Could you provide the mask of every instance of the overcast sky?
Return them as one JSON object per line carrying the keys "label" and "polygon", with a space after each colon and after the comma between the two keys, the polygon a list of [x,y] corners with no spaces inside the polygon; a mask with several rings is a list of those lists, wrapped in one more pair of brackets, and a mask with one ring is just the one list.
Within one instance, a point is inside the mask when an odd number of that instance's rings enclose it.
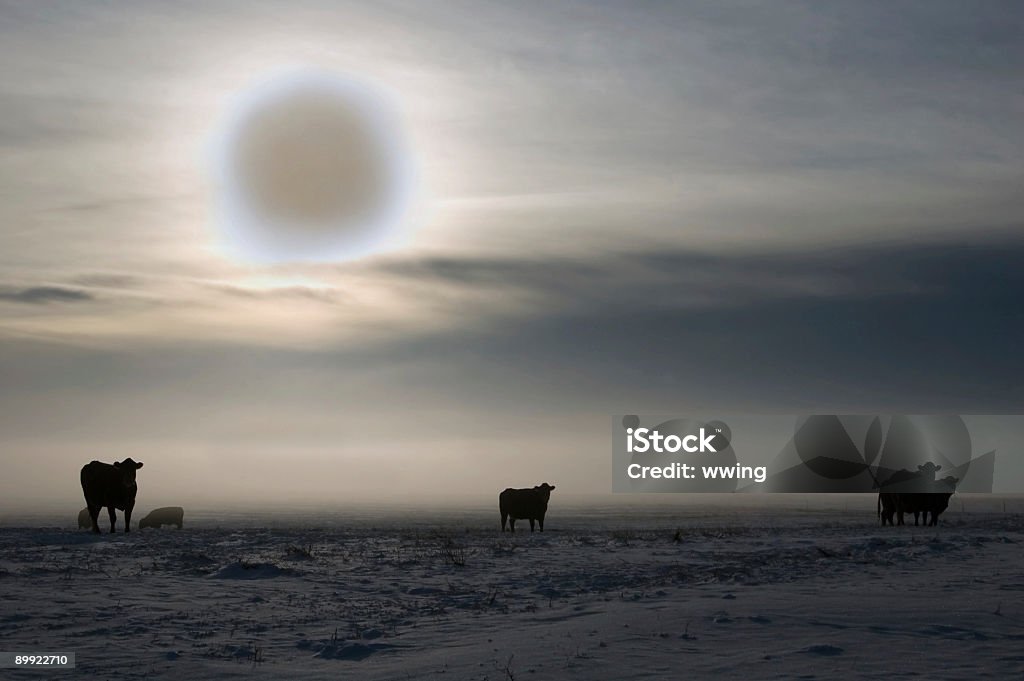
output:
{"label": "overcast sky", "polygon": [[[610,490],[610,414],[811,410],[1004,413],[1022,410],[1024,268],[1024,8],[1019,2],[412,2],[1,3],[0,8],[0,381],[0,494],[7,503],[62,500],[79,507],[78,467],[93,458],[144,460],[139,482],[151,499],[446,499],[549,481],[568,494]],[[253,266],[235,262],[216,248],[208,154],[211,133],[232,95],[276,68],[301,64],[354,75],[392,93],[407,130],[425,189],[404,241],[373,257],[338,264]]]}

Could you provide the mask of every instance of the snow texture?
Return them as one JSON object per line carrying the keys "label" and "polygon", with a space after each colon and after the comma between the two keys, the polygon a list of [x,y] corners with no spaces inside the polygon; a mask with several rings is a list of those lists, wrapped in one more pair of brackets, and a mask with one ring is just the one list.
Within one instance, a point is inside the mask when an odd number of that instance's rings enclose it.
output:
{"label": "snow texture", "polygon": [[435,521],[419,516],[308,517],[272,522],[194,518],[187,527],[98,536],[69,527],[4,527],[0,531],[0,649],[11,651],[74,651],[78,668],[69,671],[1,670],[4,679],[428,679],[714,679],[1020,678],[1024,672],[1024,516],[1014,513],[948,511],[939,527],[882,527],[864,502],[853,510],[761,509],[560,512],[553,500],[546,533],[500,534],[497,515],[465,514]]}

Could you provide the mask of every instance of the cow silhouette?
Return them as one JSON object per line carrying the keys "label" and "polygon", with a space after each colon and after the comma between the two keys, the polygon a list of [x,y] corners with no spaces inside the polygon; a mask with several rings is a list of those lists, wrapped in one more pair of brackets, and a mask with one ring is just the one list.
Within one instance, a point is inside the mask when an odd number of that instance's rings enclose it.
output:
{"label": "cow silhouette", "polygon": [[950,497],[955,491],[956,484],[960,481],[955,477],[949,475],[940,480],[935,480],[935,474],[942,466],[929,462],[918,466],[918,472],[903,470],[894,472],[888,479],[879,485],[881,489],[890,491],[880,491],[878,499],[878,515],[882,525],[903,525],[905,513],[913,513],[915,526],[919,524],[923,513],[923,524],[927,526],[937,526],[939,515],[947,509]]}
{"label": "cow silhouette", "polygon": [[165,525],[176,525],[179,530],[183,525],[183,514],[184,512],[182,507],[163,507],[151,511],[139,521],[139,529],[154,528],[158,529]]}
{"label": "cow silhouette", "polygon": [[115,533],[116,516],[115,509],[124,511],[125,521],[125,533],[130,532],[130,522],[137,495],[137,470],[143,467],[143,463],[128,458],[123,461],[109,464],[93,460],[81,469],[80,478],[91,522],[93,532],[99,534],[98,516],[101,508],[107,507],[111,528],[111,533]]}
{"label": "cow silhouette", "polygon": [[531,488],[518,489],[508,488],[501,492],[499,496],[499,504],[502,532],[505,531],[506,521],[509,520],[509,530],[514,533],[516,519],[528,519],[533,533],[535,526],[535,520],[539,525],[540,531],[543,532],[544,526],[544,520],[551,492],[556,487],[545,482],[541,485]]}

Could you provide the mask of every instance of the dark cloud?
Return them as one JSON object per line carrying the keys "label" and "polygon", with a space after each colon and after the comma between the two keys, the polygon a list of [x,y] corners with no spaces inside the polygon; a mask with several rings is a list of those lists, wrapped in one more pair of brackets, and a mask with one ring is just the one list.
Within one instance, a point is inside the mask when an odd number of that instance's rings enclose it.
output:
{"label": "dark cloud", "polygon": [[66,303],[73,303],[89,301],[95,299],[92,295],[84,290],[55,286],[36,286],[34,287],[22,288],[0,287],[0,301],[5,301],[29,304]]}
{"label": "dark cloud", "polygon": [[923,245],[851,246],[844,249],[823,249],[803,251],[725,252],[700,252],[671,249],[615,253],[573,258],[436,257],[383,261],[368,266],[371,272],[410,281],[426,292],[434,288],[493,293],[493,311],[500,315],[503,301],[518,296],[534,300],[538,306],[532,311],[539,317],[587,312],[599,315],[629,311],[740,306],[781,299],[804,300],[862,299],[883,296],[900,296],[939,293],[951,286],[952,271],[935,270],[933,262],[957,264],[971,253],[989,253],[996,259],[1003,253],[1001,244],[975,247],[957,243],[935,243]]}
{"label": "dark cloud", "polygon": [[[896,244],[812,252],[717,255],[671,252],[626,255],[587,265],[589,295],[569,300],[550,289],[546,267],[560,272],[565,263],[488,267],[485,279],[504,291],[533,290],[538,299],[558,300],[547,313],[542,306],[527,319],[496,320],[481,330],[453,332],[406,341],[399,347],[385,344],[366,351],[386,356],[428,358],[448,368],[456,378],[436,377],[458,395],[513,404],[519,400],[560,409],[574,405],[683,402],[737,406],[873,409],[1019,410],[1024,404],[1024,389],[1016,379],[1023,369],[1024,314],[1018,302],[1024,297],[1024,241],[993,243]],[[446,261],[408,268],[418,275],[474,286],[479,263]],[[639,279],[635,271],[656,272],[659,277]],[[635,274],[621,275],[626,266]]]}
{"label": "dark cloud", "polygon": [[[88,384],[91,373],[104,388],[185,382],[194,396],[200,380],[216,400],[230,399],[237,385],[275,385],[286,376],[316,376],[302,391],[268,390],[268,399],[327,409],[343,408],[333,386],[362,376],[373,386],[359,396],[359,405],[401,410],[394,397],[402,393],[405,406],[444,404],[469,409],[617,410],[626,406],[699,404],[732,409],[823,408],[1012,412],[1024,407],[1024,388],[1017,379],[1023,369],[1024,312],[1018,303],[1024,296],[1024,239],[982,243],[891,244],[804,252],[716,254],[670,251],[606,255],[589,259],[437,258],[381,262],[372,268],[382,279],[401,278],[409,291],[449,288],[456,306],[463,292],[491,294],[464,307],[464,321],[344,344],[321,343],[315,348],[276,348],[203,342],[200,337],[178,349],[164,346],[150,354],[142,346],[128,358],[113,350],[88,360],[58,361],[55,347],[31,362],[20,358],[4,369],[18,374],[21,394],[35,385]],[[526,298],[528,306],[506,306],[508,297]],[[310,295],[300,288],[281,295]]]}

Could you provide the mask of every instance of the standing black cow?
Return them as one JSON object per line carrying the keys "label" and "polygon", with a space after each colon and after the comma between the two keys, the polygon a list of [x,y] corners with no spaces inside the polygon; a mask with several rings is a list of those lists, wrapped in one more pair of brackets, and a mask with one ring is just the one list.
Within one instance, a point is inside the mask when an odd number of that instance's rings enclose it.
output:
{"label": "standing black cow", "polygon": [[92,531],[99,535],[98,516],[101,508],[106,506],[110,519],[111,533],[115,532],[116,515],[115,509],[123,510],[125,515],[125,533],[130,531],[131,514],[135,504],[137,492],[136,472],[144,465],[129,458],[112,464],[93,461],[82,468],[80,477],[89,515],[92,523]]}
{"label": "standing black cow", "polygon": [[882,526],[889,525],[894,525],[894,518],[897,510],[898,494],[894,493],[882,492],[878,495],[877,512]]}
{"label": "standing black cow", "polygon": [[[905,508],[901,502],[902,493],[906,490],[917,490],[922,483],[925,471],[923,467],[919,466],[919,471],[912,472],[905,469],[896,471],[886,480],[879,484],[879,488],[892,491],[880,491],[878,499],[878,515],[882,525],[904,524],[904,513],[910,509]],[[915,513],[915,526],[918,521],[918,513]]]}
{"label": "standing black cow", "polygon": [[546,483],[532,488],[519,489],[507,488],[499,496],[499,506],[501,517],[502,532],[505,531],[506,521],[510,519],[510,531],[514,533],[516,519],[528,519],[533,533],[536,520],[539,524],[540,531],[543,532],[545,516],[551,492],[556,487]]}
{"label": "standing black cow", "polygon": [[955,477],[949,476],[938,481],[934,480],[934,472],[942,467],[930,464],[918,467],[923,473],[931,473],[931,480],[920,474],[912,474],[905,470],[896,472],[882,486],[883,488],[914,491],[898,491],[880,492],[878,500],[878,513],[882,525],[894,525],[893,516],[897,517],[895,524],[904,525],[904,513],[912,513],[917,526],[923,514],[923,525],[930,526],[937,526],[938,516],[948,508],[949,500],[959,480]]}
{"label": "standing black cow", "polygon": [[922,515],[923,526],[936,526],[938,522],[938,516],[948,508],[950,498],[955,491],[955,487],[959,480],[953,476],[949,476],[931,484],[934,490],[943,490],[927,493],[911,493],[899,494],[898,502],[903,512],[913,512],[916,526],[918,523],[918,513]]}

